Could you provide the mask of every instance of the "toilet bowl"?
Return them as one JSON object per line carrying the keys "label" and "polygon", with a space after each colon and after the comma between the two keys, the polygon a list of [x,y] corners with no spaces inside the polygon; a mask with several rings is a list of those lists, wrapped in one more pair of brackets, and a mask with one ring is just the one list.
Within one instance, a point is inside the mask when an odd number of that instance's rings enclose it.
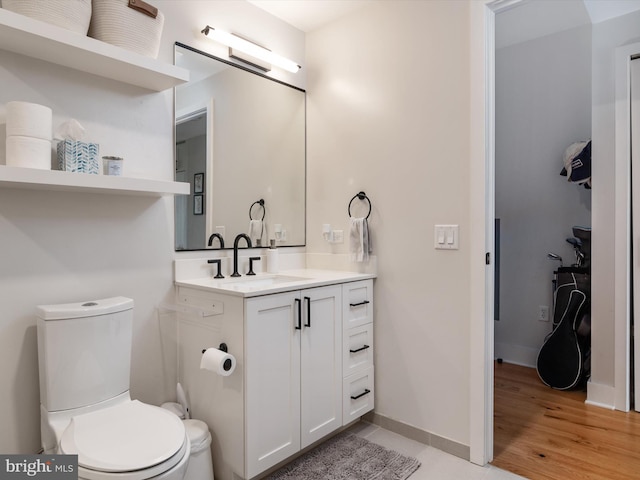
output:
{"label": "toilet bowl", "polygon": [[115,473],[118,479],[135,480],[142,480],[150,478],[171,478],[181,479],[186,471],[186,464],[189,458],[190,444],[187,437],[185,442],[185,430],[181,422],[161,409],[133,400],[119,405],[72,417],[60,438],[59,453],[78,455],[79,478],[86,480],[98,480],[111,478]]}
{"label": "toilet bowl", "polygon": [[131,399],[129,395],[129,378],[133,300],[121,297],[75,304],[38,306],[38,350],[40,381],[42,446],[45,453],[73,454],[78,456],[78,478],[82,480],[183,480],[189,461],[191,448],[186,429],[182,421],[166,410]]}

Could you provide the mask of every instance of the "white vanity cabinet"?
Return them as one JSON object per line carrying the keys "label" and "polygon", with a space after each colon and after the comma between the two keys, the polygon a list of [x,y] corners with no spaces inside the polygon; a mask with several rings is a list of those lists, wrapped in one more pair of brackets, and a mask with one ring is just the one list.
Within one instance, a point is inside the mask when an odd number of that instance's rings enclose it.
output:
{"label": "white vanity cabinet", "polygon": [[[178,287],[178,302],[205,312],[198,318],[177,318],[179,378],[190,397],[192,416],[205,421],[211,429],[213,438],[212,453],[216,480],[258,479],[264,472],[294,456],[302,450],[343,427],[373,408],[373,349],[372,278],[267,294],[241,295],[182,285]],[[236,370],[227,378],[199,369],[200,352],[205,348],[218,345],[225,342],[237,360]]]}
{"label": "white vanity cabinet", "polygon": [[282,461],[342,426],[342,358],[341,287],[336,285],[246,299],[245,329],[246,458],[248,479]]}

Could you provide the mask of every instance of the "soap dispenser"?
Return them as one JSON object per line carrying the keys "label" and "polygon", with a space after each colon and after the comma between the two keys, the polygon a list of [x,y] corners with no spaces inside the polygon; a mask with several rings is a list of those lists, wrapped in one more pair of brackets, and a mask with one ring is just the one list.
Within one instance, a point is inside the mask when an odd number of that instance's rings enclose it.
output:
{"label": "soap dispenser", "polygon": [[267,252],[267,272],[273,274],[278,273],[279,267],[279,252],[276,246],[276,239],[270,239],[270,246]]}

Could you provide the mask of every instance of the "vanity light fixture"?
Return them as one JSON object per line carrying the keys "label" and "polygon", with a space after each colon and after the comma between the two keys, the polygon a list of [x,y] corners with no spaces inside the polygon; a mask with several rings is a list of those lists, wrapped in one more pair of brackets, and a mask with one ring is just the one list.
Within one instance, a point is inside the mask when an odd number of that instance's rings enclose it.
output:
{"label": "vanity light fixture", "polygon": [[276,66],[292,73],[297,73],[301,67],[295,62],[279,55],[261,46],[247,40],[237,35],[230,33],[208,26],[206,26],[201,32],[209,38],[230,47],[230,55],[253,65],[264,70],[268,71],[266,67],[244,59],[237,55],[233,50],[244,53],[250,56]]}

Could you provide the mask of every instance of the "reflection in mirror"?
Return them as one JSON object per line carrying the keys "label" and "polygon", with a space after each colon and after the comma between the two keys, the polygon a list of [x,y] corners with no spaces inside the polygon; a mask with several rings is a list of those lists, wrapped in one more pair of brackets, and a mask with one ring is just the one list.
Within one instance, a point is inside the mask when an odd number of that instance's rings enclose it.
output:
{"label": "reflection in mirror", "polygon": [[175,88],[176,120],[176,180],[191,183],[191,196],[177,196],[175,206],[175,250],[197,250],[220,247],[219,237],[210,237],[216,233],[220,234],[226,248],[232,247],[234,238],[241,233],[249,234],[254,246],[269,246],[269,239],[275,239],[278,246],[303,246],[305,241],[305,98],[304,91],[178,43],[175,48],[176,65],[189,69],[191,81]]}

